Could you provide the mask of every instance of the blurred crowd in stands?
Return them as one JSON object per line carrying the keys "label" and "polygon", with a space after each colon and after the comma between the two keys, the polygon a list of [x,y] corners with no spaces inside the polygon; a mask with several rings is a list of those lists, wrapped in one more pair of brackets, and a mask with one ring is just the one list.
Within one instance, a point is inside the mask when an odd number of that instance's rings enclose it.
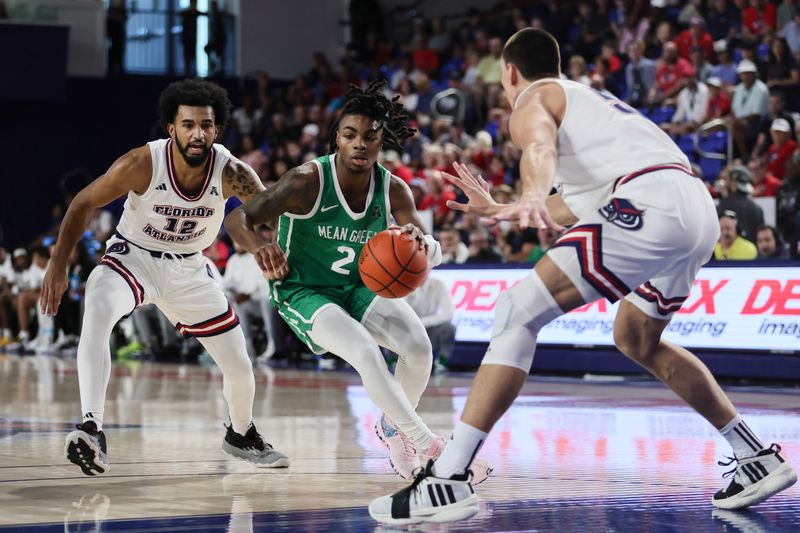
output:
{"label": "blurred crowd in stands", "polygon": [[[797,143],[800,121],[800,3],[757,0],[578,0],[500,2],[493,8],[440,19],[418,16],[408,28],[374,29],[356,34],[343,59],[334,65],[323,51],[313,55],[313,67],[290,81],[276,82],[264,71],[241,78],[233,98],[236,105],[222,143],[254,168],[268,188],[288,169],[328,152],[331,130],[348,84],[362,85],[378,76],[386,78],[388,96],[398,95],[418,133],[406,141],[402,151],[385,151],[380,162],[409,185],[428,228],[441,241],[445,263],[536,262],[560,235],[550,230],[522,229],[508,222],[486,228],[475,217],[448,210],[446,202],[464,196],[443,178],[459,161],[489,181],[492,195],[500,202],[511,202],[519,191],[519,151],[510,140],[507,127],[509,109],[500,84],[499,60],[504,41],[517,30],[531,25],[549,30],[561,43],[563,77],[587,85],[638,110],[671,135],[693,163],[693,169],[719,203],[720,239],[713,256],[717,260],[797,259],[800,197],[800,150]],[[37,336],[30,335],[41,279],[64,206],[56,208],[52,228],[28,249],[0,250],[0,344],[9,350],[58,349],[72,353],[79,333],[82,288],[116,222],[109,211],[98,212],[70,262],[70,289],[53,324],[39,314]],[[254,359],[303,351],[270,308],[264,282],[254,261],[223,234],[205,254],[216,268],[248,334],[248,346]],[[123,322],[117,348],[118,356],[135,353],[192,353],[200,348],[179,338],[162,314],[145,307]],[[429,298],[418,298],[418,311],[440,316],[429,323],[436,327],[452,318],[452,305],[425,305],[442,290],[432,286]],[[443,337],[441,352],[445,359],[453,340],[449,333]]]}

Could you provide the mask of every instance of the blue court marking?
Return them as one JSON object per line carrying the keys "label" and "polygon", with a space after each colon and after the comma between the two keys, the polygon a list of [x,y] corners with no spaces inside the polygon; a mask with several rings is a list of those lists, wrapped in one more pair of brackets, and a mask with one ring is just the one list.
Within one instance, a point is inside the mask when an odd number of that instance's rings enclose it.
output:
{"label": "blue court marking", "polygon": [[[722,511],[713,509],[706,493],[690,492],[683,494],[669,494],[578,499],[520,500],[481,503],[480,513],[468,521],[438,525],[415,527],[414,531],[461,532],[538,531],[580,532],[593,531],[642,532],[657,533],[742,531],[786,533],[800,531],[800,502],[797,498],[777,496],[771,501],[748,511]],[[229,515],[215,515],[80,522],[14,526],[0,530],[77,532],[82,531],[140,531],[149,533],[182,531],[227,532],[235,519],[235,531],[251,523],[253,531],[288,532],[378,532],[403,531],[408,529],[380,525],[369,517],[366,506],[359,507]]]}

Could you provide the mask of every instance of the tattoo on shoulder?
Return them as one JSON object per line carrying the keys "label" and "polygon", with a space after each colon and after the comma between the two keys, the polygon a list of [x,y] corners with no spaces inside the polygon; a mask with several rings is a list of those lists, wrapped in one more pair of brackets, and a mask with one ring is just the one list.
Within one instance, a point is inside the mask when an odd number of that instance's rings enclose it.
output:
{"label": "tattoo on shoulder", "polygon": [[237,163],[231,162],[224,168],[224,179],[231,189],[233,194],[240,197],[248,197],[256,194],[260,191],[255,182],[256,179],[244,165]]}

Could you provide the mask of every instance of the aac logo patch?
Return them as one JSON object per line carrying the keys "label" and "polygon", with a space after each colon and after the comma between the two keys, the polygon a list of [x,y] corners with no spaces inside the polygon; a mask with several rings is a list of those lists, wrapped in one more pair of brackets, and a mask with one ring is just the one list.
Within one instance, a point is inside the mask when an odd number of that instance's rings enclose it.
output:
{"label": "aac logo patch", "polygon": [[637,230],[641,228],[643,224],[643,211],[637,208],[627,200],[622,198],[613,198],[609,204],[599,209],[599,212],[610,222],[624,229]]}
{"label": "aac logo patch", "polygon": [[129,249],[127,243],[123,242],[117,242],[108,247],[106,253],[113,253],[123,255],[128,253]]}

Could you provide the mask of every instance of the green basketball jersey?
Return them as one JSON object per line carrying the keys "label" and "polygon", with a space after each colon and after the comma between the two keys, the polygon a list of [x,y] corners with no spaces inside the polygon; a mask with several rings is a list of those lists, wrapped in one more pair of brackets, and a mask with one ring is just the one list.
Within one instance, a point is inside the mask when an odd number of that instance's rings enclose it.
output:
{"label": "green basketball jersey", "polygon": [[278,242],[285,253],[290,266],[290,272],[284,280],[272,284],[272,296],[277,296],[275,289],[281,290],[294,286],[338,287],[362,283],[358,271],[358,259],[364,245],[372,236],[388,227],[390,210],[389,199],[390,173],[383,167],[376,164],[370,179],[370,187],[363,213],[353,213],[342,193],[336,173],[335,162],[336,155],[325,155],[314,160],[320,174],[320,190],[315,204],[310,213],[305,215],[283,214],[278,219]]}

